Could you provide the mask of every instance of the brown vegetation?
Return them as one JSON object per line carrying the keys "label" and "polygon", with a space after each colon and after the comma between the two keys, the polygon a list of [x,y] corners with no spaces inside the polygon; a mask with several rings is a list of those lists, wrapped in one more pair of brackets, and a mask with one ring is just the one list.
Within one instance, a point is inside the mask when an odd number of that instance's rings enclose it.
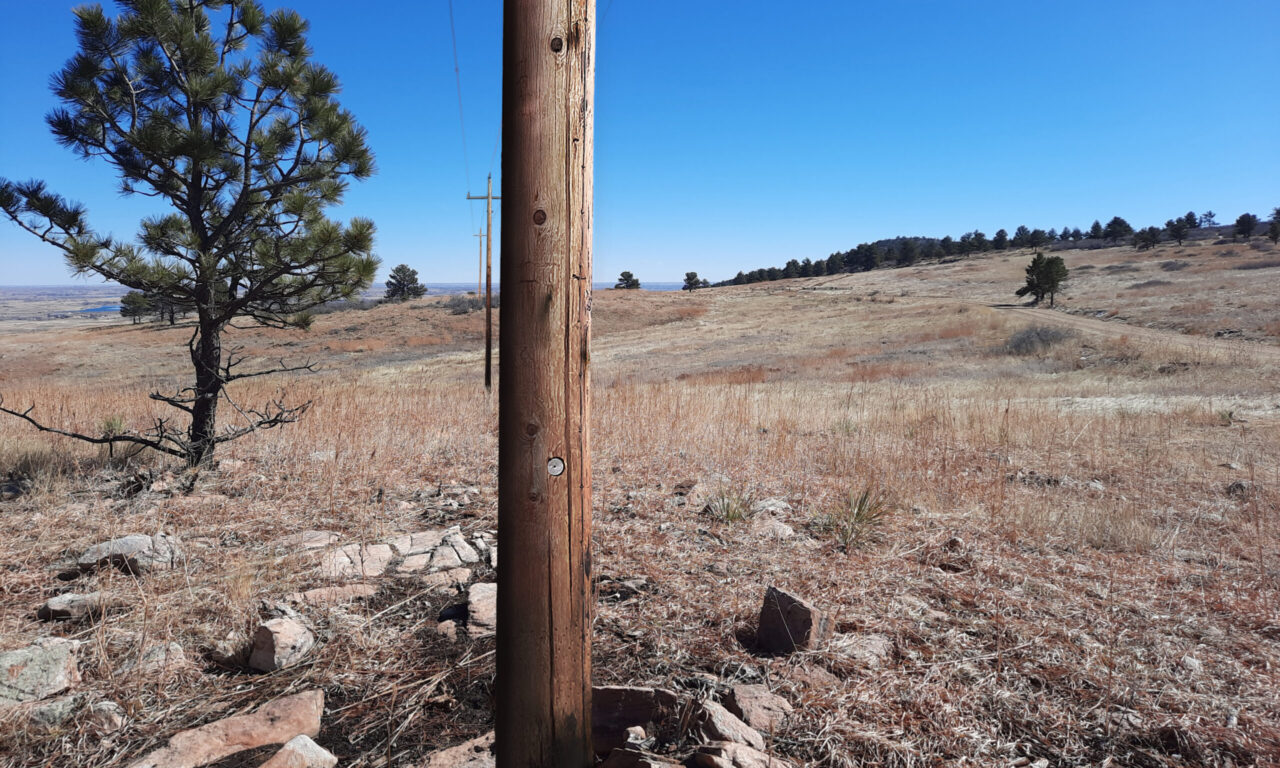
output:
{"label": "brown vegetation", "polygon": [[[701,672],[729,679],[756,669],[797,708],[770,740],[777,753],[811,765],[1009,765],[1022,756],[1064,765],[1261,766],[1280,761],[1280,413],[1276,310],[1234,308],[1268,299],[1262,277],[1206,246],[1178,249],[1188,268],[1161,270],[1170,248],[1146,256],[1118,248],[1077,254],[1100,266],[1138,259],[1131,271],[1086,270],[1069,284],[1063,309],[1117,310],[1130,324],[1047,311],[994,309],[1020,284],[1023,259],[980,259],[920,269],[791,281],[678,295],[604,290],[596,295],[595,369],[596,571],[650,578],[654,591],[600,604],[595,633],[596,681],[681,686]],[[121,702],[131,718],[107,743],[76,727],[47,730],[11,718],[0,733],[0,765],[122,765],[180,729],[306,686],[324,687],[328,707],[319,741],[352,766],[413,765],[426,752],[487,730],[492,691],[492,640],[448,644],[431,631],[448,597],[419,594],[410,581],[387,577],[369,604],[313,614],[322,642],[308,664],[263,676],[221,668],[209,657],[215,642],[257,620],[258,601],[323,584],[308,559],[269,543],[301,529],[335,530],[347,541],[373,541],[429,526],[459,523],[468,534],[496,525],[496,404],[481,388],[480,320],[425,301],[321,316],[310,334],[246,331],[237,340],[264,357],[318,358],[328,370],[291,379],[239,382],[238,400],[255,403],[281,387],[316,404],[301,423],[226,446],[220,468],[168,489],[121,497],[120,481],[142,467],[163,475],[165,462],[140,455],[127,467],[87,447],[34,434],[15,420],[0,421],[0,470],[31,479],[27,493],[2,503],[0,651],[49,633],[89,640],[83,690]],[[180,371],[182,329],[123,326],[9,335],[0,342],[6,403],[35,403],[48,420],[87,429],[109,416],[147,419],[146,387]],[[53,626],[35,621],[34,607],[58,589],[60,565],[89,545],[124,532],[165,530],[190,542],[185,568],[139,580],[113,572],[80,578],[130,599],[97,623]],[[889,636],[892,657],[878,669],[832,649],[773,659],[754,654],[750,636],[766,585],[799,592],[835,615],[840,632]],[[786,498],[797,539],[765,541],[750,516],[701,514],[704,502],[722,498]],[[869,487],[890,501],[871,534],[837,542],[829,520]],[[155,639],[182,644],[194,664],[157,678],[124,674],[124,665]],[[1179,336],[1159,329],[1194,323],[1258,328],[1255,343]],[[1028,355],[1011,354],[1007,343],[1027,326],[1082,322]],[[449,483],[477,485],[483,492],[460,510],[441,511],[430,502]],[[1138,292],[1123,287],[1157,275],[1173,284]],[[686,496],[673,486],[697,480]]]}

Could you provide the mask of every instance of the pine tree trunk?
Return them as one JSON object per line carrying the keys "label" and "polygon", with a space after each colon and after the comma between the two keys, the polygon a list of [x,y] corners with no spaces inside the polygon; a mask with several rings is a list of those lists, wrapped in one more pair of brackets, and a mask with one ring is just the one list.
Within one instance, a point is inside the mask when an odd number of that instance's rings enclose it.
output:
{"label": "pine tree trunk", "polygon": [[223,384],[220,372],[221,355],[220,336],[221,327],[201,316],[198,336],[191,348],[191,355],[196,374],[195,400],[192,406],[192,418],[189,433],[188,465],[193,467],[206,463],[212,457],[216,442],[216,411]]}

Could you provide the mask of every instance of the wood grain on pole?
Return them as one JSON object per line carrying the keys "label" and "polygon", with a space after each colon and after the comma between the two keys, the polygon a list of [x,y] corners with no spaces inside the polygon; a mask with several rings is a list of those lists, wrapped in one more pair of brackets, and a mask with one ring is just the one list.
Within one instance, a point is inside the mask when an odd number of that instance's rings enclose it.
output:
{"label": "wood grain on pole", "polygon": [[496,703],[498,767],[560,768],[592,766],[590,644],[592,611],[590,554],[591,504],[589,355],[591,291],[594,0],[506,0],[504,16],[503,133],[502,322],[499,393],[499,569]]}

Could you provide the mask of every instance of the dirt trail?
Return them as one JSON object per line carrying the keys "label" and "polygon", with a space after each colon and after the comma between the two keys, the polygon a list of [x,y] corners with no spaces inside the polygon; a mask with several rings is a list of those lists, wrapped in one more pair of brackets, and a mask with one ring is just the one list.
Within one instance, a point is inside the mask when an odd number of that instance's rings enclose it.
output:
{"label": "dirt trail", "polygon": [[1069,314],[1052,310],[1013,305],[991,304],[951,299],[989,308],[1005,313],[1017,315],[1036,322],[1068,327],[1084,332],[1115,338],[1125,337],[1136,342],[1149,342],[1181,347],[1190,351],[1228,353],[1249,356],[1254,358],[1280,362],[1280,347],[1248,342],[1188,335],[1172,331],[1103,320],[1096,318]]}

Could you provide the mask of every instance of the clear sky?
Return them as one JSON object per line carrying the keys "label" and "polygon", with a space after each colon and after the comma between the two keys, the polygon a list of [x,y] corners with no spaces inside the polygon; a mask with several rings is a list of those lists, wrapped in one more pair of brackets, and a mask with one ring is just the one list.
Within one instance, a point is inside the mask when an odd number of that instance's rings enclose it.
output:
{"label": "clear sky", "polygon": [[[864,241],[900,235],[956,236],[973,229],[1080,226],[1121,214],[1138,228],[1178,214],[1211,209],[1225,222],[1248,210],[1266,219],[1280,196],[1280,1],[1239,0],[1215,4],[1177,0],[1079,0],[1069,3],[986,0],[826,1],[598,0],[595,279],[610,280],[625,268],[644,281],[678,281],[690,269],[715,281],[749,269],[842,251]],[[499,191],[501,0],[453,0],[467,134],[464,162],[447,1],[268,0],[268,8],[290,4],[310,20],[314,57],[341,77],[344,103],[368,130],[380,171],[373,179],[353,186],[336,217],[369,216],[377,223],[382,272],[404,261],[427,283],[474,280],[482,205],[463,200],[468,191],[478,195],[491,168]],[[5,2],[0,34],[0,177],[45,179],[52,190],[87,204],[92,224],[119,237],[133,234],[139,217],[157,210],[150,199],[120,199],[110,167],[77,160],[51,138],[42,118],[55,104],[47,80],[75,50],[70,1]],[[0,284],[59,284],[73,282],[57,251],[0,220]]]}

